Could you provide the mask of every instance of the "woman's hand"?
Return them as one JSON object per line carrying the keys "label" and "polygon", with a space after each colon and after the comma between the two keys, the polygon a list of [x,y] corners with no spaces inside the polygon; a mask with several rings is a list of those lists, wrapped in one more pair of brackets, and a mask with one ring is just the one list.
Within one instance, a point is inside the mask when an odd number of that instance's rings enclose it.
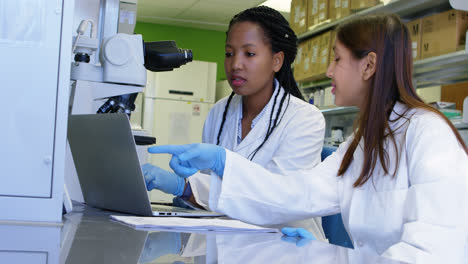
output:
{"label": "woman's hand", "polygon": [[195,143],[196,144],[178,145],[169,145],[155,146],[148,148],[148,153],[167,153],[173,155],[169,165],[177,175],[184,177],[188,177],[194,174],[200,170],[209,169],[216,173],[219,177],[223,177],[226,156],[226,152],[224,148],[218,146],[213,144]]}

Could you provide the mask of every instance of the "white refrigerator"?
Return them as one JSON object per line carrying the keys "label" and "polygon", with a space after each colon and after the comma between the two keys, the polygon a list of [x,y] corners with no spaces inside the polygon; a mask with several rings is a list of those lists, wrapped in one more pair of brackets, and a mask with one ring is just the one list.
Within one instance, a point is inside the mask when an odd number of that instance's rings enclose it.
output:
{"label": "white refrigerator", "polygon": [[[202,141],[202,132],[205,119],[208,113],[214,104],[215,100],[216,84],[216,63],[199,61],[193,61],[169,72],[148,72],[147,77],[147,85],[145,89],[142,105],[142,127],[156,138],[156,145],[197,143]],[[171,171],[169,164],[171,156],[167,154],[150,154],[149,158],[149,162],[162,168]],[[150,192],[151,201],[156,202],[171,202],[173,197],[160,191],[154,190]]]}

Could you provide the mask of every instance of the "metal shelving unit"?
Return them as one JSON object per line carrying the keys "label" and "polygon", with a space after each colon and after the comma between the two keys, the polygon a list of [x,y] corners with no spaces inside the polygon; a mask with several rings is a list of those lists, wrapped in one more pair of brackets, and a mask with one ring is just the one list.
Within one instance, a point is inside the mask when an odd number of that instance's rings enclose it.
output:
{"label": "metal shelving unit", "polygon": [[[415,61],[413,65],[413,79],[418,89],[433,86],[450,84],[468,81],[468,42],[465,50],[462,50],[452,53],[442,55],[421,60]],[[299,88],[306,93],[314,92],[313,91],[318,88],[325,88],[331,86],[331,80],[329,79],[324,80],[301,83]]]}
{"label": "metal shelving unit", "polygon": [[356,107],[330,107],[332,108],[328,108],[320,109],[323,115],[331,115],[348,114],[356,113],[360,110]]}
{"label": "metal shelving unit", "polygon": [[324,79],[326,80],[314,81],[300,83],[299,88],[299,89],[305,93],[309,93],[314,91],[315,89],[320,88],[325,88],[331,86],[331,80],[329,79]]}
{"label": "metal shelving unit", "polygon": [[[468,81],[468,44],[467,42],[465,50],[426,59],[415,61],[413,75],[415,84],[417,88],[456,83],[459,82]],[[357,16],[381,13],[395,13],[404,19],[410,20],[416,18],[432,13],[437,13],[450,8],[449,0],[396,0],[386,1],[384,0],[384,4],[380,4],[374,7],[360,11],[336,21],[321,24],[315,27],[311,30],[298,36],[300,42],[328,30],[332,29],[339,24]],[[322,80],[300,83],[299,88],[305,93],[310,93],[319,88],[325,88],[331,86],[331,79]],[[338,110],[324,110],[324,113],[341,113],[346,110],[339,108],[335,108]]]}
{"label": "metal shelving unit", "polygon": [[456,123],[452,121],[454,126],[459,130],[468,130],[468,123],[458,122]]}
{"label": "metal shelving unit", "polygon": [[468,45],[466,49],[456,52],[439,56],[421,60],[415,62],[413,75],[417,88],[422,88],[426,87],[468,81],[468,53],[467,55]]}
{"label": "metal shelving unit", "polygon": [[316,26],[309,31],[298,36],[299,41],[307,39],[335,27],[339,24],[358,16],[382,13],[393,13],[397,14],[404,19],[412,19],[421,15],[424,12],[429,14],[432,10],[440,12],[440,9],[446,9],[450,6],[448,0],[390,0],[392,1],[384,0],[384,3],[358,12],[333,22],[323,23]]}

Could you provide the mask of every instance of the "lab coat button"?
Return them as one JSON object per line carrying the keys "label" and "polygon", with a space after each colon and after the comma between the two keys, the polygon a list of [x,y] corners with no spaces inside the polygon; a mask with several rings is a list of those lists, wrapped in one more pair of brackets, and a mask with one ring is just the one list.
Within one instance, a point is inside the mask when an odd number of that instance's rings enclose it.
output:
{"label": "lab coat button", "polygon": [[357,244],[360,248],[361,247],[363,246],[363,242],[362,241],[358,241]]}
{"label": "lab coat button", "polygon": [[49,165],[52,163],[52,157],[50,155],[46,155],[48,156],[45,156],[43,160],[44,164]]}

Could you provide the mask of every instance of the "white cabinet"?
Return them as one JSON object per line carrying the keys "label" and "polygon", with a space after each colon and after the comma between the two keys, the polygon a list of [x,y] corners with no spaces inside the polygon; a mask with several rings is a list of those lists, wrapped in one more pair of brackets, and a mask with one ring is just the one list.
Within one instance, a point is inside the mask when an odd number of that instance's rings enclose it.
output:
{"label": "white cabinet", "polygon": [[5,111],[0,117],[1,128],[0,133],[0,169],[0,220],[45,221],[60,222],[62,209],[63,176],[67,121],[68,90],[70,66],[72,1],[52,0],[42,1],[2,1],[3,16],[0,20],[0,28],[4,29],[0,34],[0,57],[2,96],[2,107]]}
{"label": "white cabinet", "polygon": [[171,71],[165,72],[148,72],[147,79],[147,85],[145,91],[145,97],[154,97],[181,100],[208,102],[215,102],[216,76],[216,63],[200,61],[193,61]]}
{"label": "white cabinet", "polygon": [[[143,119],[142,126],[145,130],[150,132],[152,136],[156,138],[156,145],[175,144],[184,144],[201,142],[202,138],[202,132],[205,119],[208,113],[214,104],[216,85],[216,63],[197,61],[192,61],[170,72],[148,72],[147,79],[143,101]],[[171,170],[169,166],[170,155],[164,154],[152,154],[150,158],[151,163],[167,170]],[[150,196],[152,201],[163,201],[168,202],[172,201],[172,195],[165,194],[157,190],[152,190]]]}
{"label": "white cabinet", "polygon": [[178,101],[156,98],[151,102],[154,106],[154,120],[152,133],[157,139],[157,144],[184,144],[201,142],[202,138],[202,132],[205,119],[208,113],[211,109],[213,105],[212,103],[205,103],[186,101]]}
{"label": "white cabinet", "polygon": [[42,264],[57,264],[61,263],[60,260],[61,230],[61,226],[57,225],[17,225],[4,225],[0,225],[0,234],[2,234],[0,238],[0,263],[8,263],[23,264],[27,263]]}
{"label": "white cabinet", "polygon": [[[151,131],[152,136],[156,138],[156,145],[198,143],[202,141],[202,134],[205,118],[212,107],[214,103],[196,102],[155,98],[157,99],[146,98],[145,105],[153,105],[152,128],[144,128]],[[172,155],[166,154],[150,154],[150,161],[151,163],[169,171],[172,171],[168,164]],[[150,194],[151,200],[155,202],[161,201],[168,202],[172,201],[172,195],[165,194],[157,190],[153,190]]]}

